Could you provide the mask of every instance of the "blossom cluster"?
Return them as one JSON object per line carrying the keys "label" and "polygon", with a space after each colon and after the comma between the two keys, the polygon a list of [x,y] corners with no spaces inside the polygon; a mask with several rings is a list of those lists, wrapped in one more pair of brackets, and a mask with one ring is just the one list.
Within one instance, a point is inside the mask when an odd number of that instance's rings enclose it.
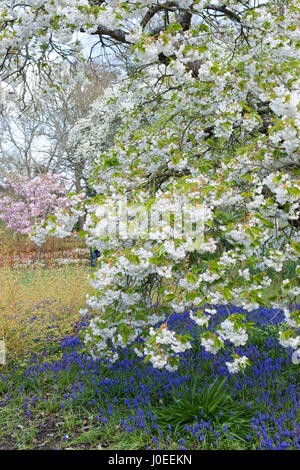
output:
{"label": "blossom cluster", "polygon": [[79,217],[84,215],[84,211],[77,205],[80,205],[83,196],[81,194],[75,195],[74,194],[64,198],[64,207],[54,207],[51,214],[47,220],[43,220],[36,221],[35,225],[32,227],[29,235],[31,240],[38,246],[43,245],[49,235],[59,238],[65,238],[71,234],[75,224],[77,223]]}
{"label": "blossom cluster", "polygon": [[56,209],[63,210],[70,206],[69,198],[65,194],[65,183],[60,175],[47,173],[33,178],[11,174],[6,177],[2,186],[3,192],[0,196],[0,217],[4,222],[7,228],[19,233],[30,235],[35,224],[43,224],[46,220]]}

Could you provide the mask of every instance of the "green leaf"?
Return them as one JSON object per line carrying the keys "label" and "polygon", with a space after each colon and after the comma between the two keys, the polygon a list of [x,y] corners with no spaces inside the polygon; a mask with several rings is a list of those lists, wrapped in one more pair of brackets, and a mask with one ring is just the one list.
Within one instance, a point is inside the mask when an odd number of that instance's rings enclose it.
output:
{"label": "green leaf", "polygon": [[247,103],[243,101],[242,101],[238,103],[240,104],[239,105],[243,107],[246,111],[251,112],[253,112],[253,109],[249,107]]}

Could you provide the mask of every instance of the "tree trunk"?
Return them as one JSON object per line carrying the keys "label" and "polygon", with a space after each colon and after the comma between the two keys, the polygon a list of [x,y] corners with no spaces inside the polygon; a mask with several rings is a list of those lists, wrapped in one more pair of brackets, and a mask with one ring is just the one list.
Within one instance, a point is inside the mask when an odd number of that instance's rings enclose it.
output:
{"label": "tree trunk", "polygon": [[[82,170],[80,163],[76,163],[74,168],[75,178],[75,185],[76,193],[79,194],[82,188],[81,189]],[[79,231],[83,230],[84,221],[84,217],[82,216],[80,216],[78,220],[78,227]]]}

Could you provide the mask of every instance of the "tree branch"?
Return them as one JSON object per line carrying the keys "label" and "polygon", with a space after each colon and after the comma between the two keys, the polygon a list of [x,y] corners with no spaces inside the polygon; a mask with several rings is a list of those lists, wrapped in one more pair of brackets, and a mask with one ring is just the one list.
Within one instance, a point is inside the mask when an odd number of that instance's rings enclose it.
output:
{"label": "tree branch", "polygon": [[[99,37],[104,36],[108,36],[118,41],[119,42],[126,44],[131,44],[126,38],[127,33],[126,32],[119,29],[112,30],[103,25],[99,25],[94,33],[91,34],[95,35],[98,35]],[[80,32],[85,32],[84,28],[80,27]]]}

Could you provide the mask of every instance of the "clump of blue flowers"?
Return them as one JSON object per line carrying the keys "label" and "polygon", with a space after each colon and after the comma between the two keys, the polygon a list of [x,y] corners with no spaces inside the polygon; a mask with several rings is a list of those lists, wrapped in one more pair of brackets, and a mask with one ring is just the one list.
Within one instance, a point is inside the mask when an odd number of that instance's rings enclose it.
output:
{"label": "clump of blue flowers", "polygon": [[[172,315],[168,324],[176,331],[183,330],[191,336],[192,348],[181,354],[180,366],[177,371],[160,370],[138,357],[128,347],[119,351],[119,359],[113,364],[94,358],[84,350],[80,335],[89,324],[85,319],[75,325],[73,335],[61,338],[60,342],[48,343],[40,354],[31,354],[19,361],[11,361],[0,374],[0,407],[21,416],[26,426],[31,426],[37,422],[41,413],[53,413],[64,418],[66,424],[75,413],[88,415],[90,431],[112,435],[112,428],[118,432],[119,443],[108,442],[106,447],[129,446],[144,449],[200,449],[223,448],[266,449],[300,449],[299,402],[299,381],[297,377],[297,366],[291,362],[292,350],[284,349],[278,339],[278,329],[283,318],[282,314],[275,315],[274,310],[261,307],[247,315],[247,320],[255,322],[256,326],[250,340],[246,345],[238,347],[238,354],[249,358],[252,366],[232,376],[225,364],[232,358],[230,347],[211,355],[199,345],[199,327],[190,319],[189,312]],[[55,441],[52,448],[68,446],[73,434],[69,429],[62,429],[59,443]],[[218,317],[228,317],[228,307],[232,314],[243,310],[232,306],[215,306]],[[75,434],[84,432],[75,426]],[[6,423],[1,423],[2,430]]]}

